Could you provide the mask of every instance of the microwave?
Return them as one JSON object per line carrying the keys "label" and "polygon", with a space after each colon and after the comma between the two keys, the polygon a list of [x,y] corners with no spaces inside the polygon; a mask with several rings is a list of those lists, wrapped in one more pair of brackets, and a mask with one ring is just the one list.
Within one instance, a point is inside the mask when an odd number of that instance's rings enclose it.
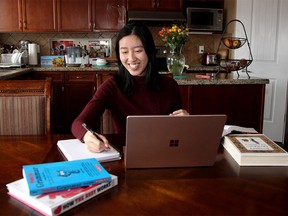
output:
{"label": "microwave", "polygon": [[187,15],[187,27],[188,27],[190,31],[194,31],[215,32],[222,32],[223,30],[223,9],[217,8],[203,8],[189,7],[186,9]]}

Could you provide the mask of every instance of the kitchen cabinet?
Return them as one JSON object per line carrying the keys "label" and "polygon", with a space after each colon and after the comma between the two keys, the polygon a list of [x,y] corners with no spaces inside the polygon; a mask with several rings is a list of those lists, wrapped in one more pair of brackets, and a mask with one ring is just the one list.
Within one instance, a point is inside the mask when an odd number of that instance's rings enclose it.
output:
{"label": "kitchen cabinet", "polygon": [[145,10],[149,11],[153,10],[157,11],[182,11],[183,9],[183,0],[128,0],[127,9],[130,10]]}
{"label": "kitchen cabinet", "polygon": [[65,118],[66,120],[65,127],[67,131],[71,131],[71,127],[72,123],[74,120],[80,113],[84,108],[87,103],[91,100],[95,92],[97,87],[96,84],[96,73],[94,72],[65,72],[65,106],[66,104]]}
{"label": "kitchen cabinet", "polygon": [[227,114],[227,119],[226,124],[238,125],[245,127],[251,127],[255,129],[259,132],[262,132],[263,126],[264,101],[265,93],[265,84],[240,84],[236,85],[180,85],[180,89],[184,107],[190,114]]}
{"label": "kitchen cabinet", "polygon": [[58,14],[58,32],[87,32],[104,30],[107,31],[117,31],[125,25],[126,21],[126,0],[57,0]]}
{"label": "kitchen cabinet", "polygon": [[57,31],[56,14],[56,0],[43,0],[39,1],[37,0],[1,0],[0,3],[1,12],[0,15],[0,32],[53,32]]}
{"label": "kitchen cabinet", "polygon": [[92,19],[92,4],[91,0],[57,0],[57,5],[58,27],[58,31],[61,32],[87,32],[92,31],[93,26]]}
{"label": "kitchen cabinet", "polygon": [[81,72],[83,71],[75,72],[59,72],[48,72],[50,71],[40,72],[38,71],[33,74],[33,79],[44,79],[47,77],[52,77],[52,100],[51,107],[52,133],[71,133],[71,125],[74,119],[78,116],[85,106],[93,96],[97,86],[96,72]]}
{"label": "kitchen cabinet", "polygon": [[47,71],[43,72],[34,72],[33,75],[33,79],[46,79],[46,77],[51,77],[52,79],[52,88],[51,115],[51,129],[52,133],[58,133],[64,131],[66,119],[65,116],[66,107],[65,102],[65,84],[64,73],[60,72],[52,72]]}
{"label": "kitchen cabinet", "polygon": [[94,0],[93,3],[93,9],[94,9],[93,13],[94,27],[93,25],[94,30],[99,31],[97,30],[114,31],[119,31],[126,23],[126,0]]}
{"label": "kitchen cabinet", "polygon": [[224,0],[185,0],[184,2],[185,6],[184,6],[185,8],[190,7],[198,7],[202,8],[200,7],[207,8],[222,8],[223,10],[224,6]]}

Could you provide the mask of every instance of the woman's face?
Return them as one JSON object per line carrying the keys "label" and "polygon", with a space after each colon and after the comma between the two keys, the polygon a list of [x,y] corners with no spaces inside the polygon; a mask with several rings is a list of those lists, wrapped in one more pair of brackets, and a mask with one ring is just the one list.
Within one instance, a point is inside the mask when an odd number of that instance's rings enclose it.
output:
{"label": "woman's face", "polygon": [[132,76],[141,76],[145,75],[146,69],[148,62],[148,57],[141,41],[136,35],[130,35],[123,37],[119,42],[119,54],[121,62],[124,66],[129,72]]}

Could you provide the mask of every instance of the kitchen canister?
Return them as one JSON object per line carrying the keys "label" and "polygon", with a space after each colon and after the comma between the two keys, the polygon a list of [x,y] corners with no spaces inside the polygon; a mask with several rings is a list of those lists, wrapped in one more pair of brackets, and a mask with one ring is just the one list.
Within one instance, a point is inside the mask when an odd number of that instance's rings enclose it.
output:
{"label": "kitchen canister", "polygon": [[29,61],[29,65],[37,65],[38,63],[38,54],[37,56],[38,50],[38,45],[34,43],[30,43],[32,44],[28,44],[28,49]]}

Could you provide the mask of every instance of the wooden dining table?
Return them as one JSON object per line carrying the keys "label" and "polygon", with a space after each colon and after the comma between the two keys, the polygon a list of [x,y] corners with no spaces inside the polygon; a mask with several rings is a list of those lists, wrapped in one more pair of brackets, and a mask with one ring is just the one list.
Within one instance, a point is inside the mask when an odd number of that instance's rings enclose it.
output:
{"label": "wooden dining table", "polygon": [[[93,198],[65,213],[63,215],[185,215],[288,215],[288,167],[240,167],[220,144],[214,166],[207,167],[136,169],[125,170],[123,159],[111,162],[101,163],[110,173],[118,176],[118,185],[98,196]],[[0,215],[40,215],[40,213],[11,197],[7,193],[6,184],[22,178],[22,165],[60,161],[66,160],[57,146],[57,141],[63,139],[74,138],[69,135],[28,136],[0,136]],[[125,141],[124,136],[112,135],[107,135],[111,143],[122,152]]]}

